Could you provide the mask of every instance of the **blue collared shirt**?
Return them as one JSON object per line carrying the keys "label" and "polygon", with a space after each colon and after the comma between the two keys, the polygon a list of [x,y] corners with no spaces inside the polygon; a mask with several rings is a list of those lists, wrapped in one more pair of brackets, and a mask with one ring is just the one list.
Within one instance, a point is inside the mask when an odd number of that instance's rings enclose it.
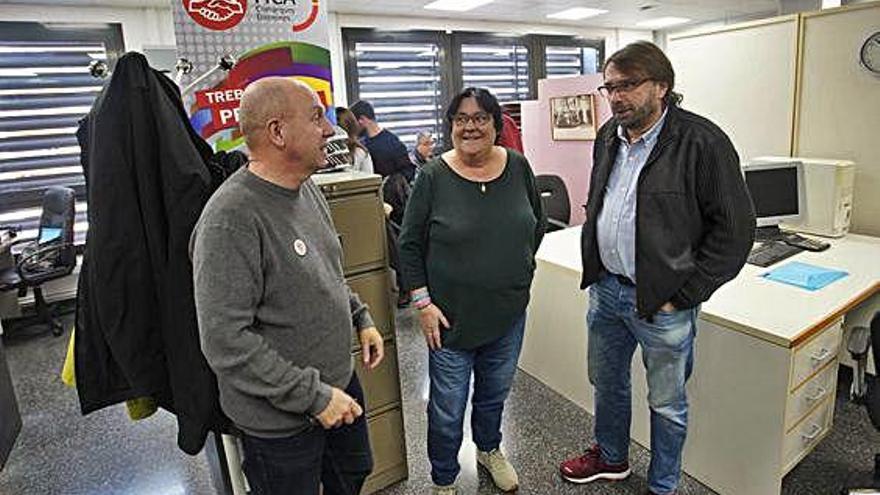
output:
{"label": "blue collared shirt", "polygon": [[609,272],[625,276],[634,282],[636,281],[636,229],[637,187],[640,173],[656,143],[666,117],[666,109],[653,127],[635,141],[630,143],[625,130],[618,125],[617,133],[621,143],[606,188],[603,206],[598,218],[597,229],[598,248],[603,265]]}

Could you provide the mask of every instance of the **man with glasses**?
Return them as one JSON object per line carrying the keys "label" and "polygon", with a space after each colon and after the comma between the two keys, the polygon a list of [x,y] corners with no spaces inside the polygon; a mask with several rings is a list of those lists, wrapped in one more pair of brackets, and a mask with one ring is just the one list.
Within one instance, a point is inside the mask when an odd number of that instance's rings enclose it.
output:
{"label": "man with glasses", "polygon": [[725,133],[709,120],[680,108],[681,95],[674,93],[674,72],[670,62],[658,47],[646,41],[627,45],[609,58],[604,67],[604,85],[598,89],[611,105],[613,118],[600,129],[594,145],[592,177],[582,238],[583,274],[581,288],[589,287],[588,336],[588,371],[595,402],[595,443],[582,455],[563,462],[559,468],[564,479],[576,483],[625,479],[630,473],[628,461],[631,413],[630,368],[635,347],[640,345],[649,391],[652,456],[648,473],[649,494],[674,494],[679,481],[682,451],[686,437],[688,407],[685,386],[692,369],[698,307],[719,287],[736,276],[744,264],[753,241],[755,220],[735,149]]}

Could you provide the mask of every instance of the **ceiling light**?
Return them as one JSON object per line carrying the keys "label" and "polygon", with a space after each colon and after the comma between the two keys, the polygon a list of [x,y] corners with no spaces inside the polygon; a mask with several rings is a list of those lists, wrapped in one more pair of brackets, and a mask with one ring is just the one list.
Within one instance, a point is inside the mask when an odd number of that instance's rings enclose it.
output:
{"label": "ceiling light", "polygon": [[493,0],[437,0],[424,6],[425,9],[452,11],[468,11],[495,1]]}
{"label": "ceiling light", "polygon": [[662,17],[654,19],[640,22],[636,24],[639,27],[653,29],[660,29],[690,22],[692,19],[676,17]]}
{"label": "ceiling light", "polygon": [[575,7],[552,14],[547,15],[546,18],[568,20],[579,20],[604,14],[608,12],[607,10],[581,7]]}

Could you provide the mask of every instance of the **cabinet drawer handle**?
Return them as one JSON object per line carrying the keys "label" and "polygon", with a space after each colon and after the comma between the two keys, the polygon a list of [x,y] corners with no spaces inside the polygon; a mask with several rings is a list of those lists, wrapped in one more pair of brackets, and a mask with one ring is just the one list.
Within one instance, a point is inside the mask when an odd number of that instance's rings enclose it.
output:
{"label": "cabinet drawer handle", "polygon": [[823,347],[817,353],[811,354],[810,358],[814,361],[819,362],[826,360],[831,354],[831,351]]}
{"label": "cabinet drawer handle", "polygon": [[811,429],[811,432],[806,434],[801,434],[802,438],[806,441],[810,441],[815,439],[819,434],[822,430],[822,426],[814,424]]}
{"label": "cabinet drawer handle", "polygon": [[828,391],[824,387],[818,386],[817,389],[816,394],[811,396],[807,396],[806,399],[809,402],[814,402],[818,401],[824,397],[827,393]]}

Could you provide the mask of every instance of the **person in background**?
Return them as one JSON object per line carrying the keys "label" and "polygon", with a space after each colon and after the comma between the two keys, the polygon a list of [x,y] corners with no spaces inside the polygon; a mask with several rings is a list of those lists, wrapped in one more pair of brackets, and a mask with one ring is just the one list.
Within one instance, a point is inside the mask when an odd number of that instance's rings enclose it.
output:
{"label": "person in background", "polygon": [[478,464],[487,469],[497,487],[504,491],[516,490],[519,484],[517,473],[500,449],[502,411],[513,379],[523,339],[525,315],[535,263],[534,256],[543,237],[546,223],[530,165],[520,153],[495,145],[502,125],[500,107],[494,95],[483,88],[467,88],[453,99],[445,112],[446,135],[451,137],[453,148],[422,167],[405,212],[401,237],[400,258],[406,286],[419,313],[420,325],[429,350],[430,397],[428,404],[428,451],[435,494],[456,494],[455,482],[460,470],[458,455],[463,436],[462,427],[472,372],[474,376],[471,423]]}
{"label": "person in background", "polygon": [[352,160],[352,169],[364,172],[370,173],[374,172],[372,160],[368,150],[364,145],[359,142],[358,137],[362,131],[353,113],[345,107],[336,107],[335,111],[336,113],[337,124],[345,130],[348,134],[347,144]]}
{"label": "person in background", "polygon": [[410,153],[410,160],[416,169],[416,178],[421,168],[433,158],[435,144],[435,140],[430,131],[420,131],[417,136],[416,143]]}
{"label": "person in background", "polygon": [[396,135],[380,126],[377,122],[373,106],[368,101],[360,100],[349,107],[362,129],[362,137],[363,143],[370,152],[375,172],[383,177],[389,176],[395,173],[402,173],[408,182],[412,182],[415,174],[415,168],[410,159],[405,146]]}
{"label": "person in background", "polygon": [[628,452],[630,442],[631,398],[630,370],[634,351],[639,346],[646,371],[651,432],[651,459],[648,471],[648,487],[651,494],[665,495],[675,493],[680,477],[682,452],[688,427],[688,406],[685,387],[692,370],[697,317],[700,304],[741,270],[753,244],[755,220],[736,151],[726,134],[709,120],[679,108],[680,96],[674,92],[674,69],[660,48],[648,42],[635,42],[614,53],[604,65],[604,84],[598,89],[609,101],[613,116],[598,132],[593,151],[593,166],[582,236],[583,274],[581,288],[589,287],[588,338],[588,369],[595,396],[595,444],[583,454],[561,463],[561,476],[575,483],[624,479],[630,474]]}
{"label": "person in background", "polygon": [[372,370],[383,360],[383,341],[364,304],[349,288],[342,272],[342,249],[325,200],[310,176],[326,163],[325,141],[335,133],[315,92],[302,82],[271,76],[249,84],[240,102],[240,127],[252,156],[249,163],[229,177],[211,197],[190,237],[195,299],[202,350],[217,379],[222,409],[243,433],[244,471],[255,495],[297,494],[302,495],[357,495],[373,467],[362,390],[352,365],[351,342],[355,330],[363,351],[364,367]]}

